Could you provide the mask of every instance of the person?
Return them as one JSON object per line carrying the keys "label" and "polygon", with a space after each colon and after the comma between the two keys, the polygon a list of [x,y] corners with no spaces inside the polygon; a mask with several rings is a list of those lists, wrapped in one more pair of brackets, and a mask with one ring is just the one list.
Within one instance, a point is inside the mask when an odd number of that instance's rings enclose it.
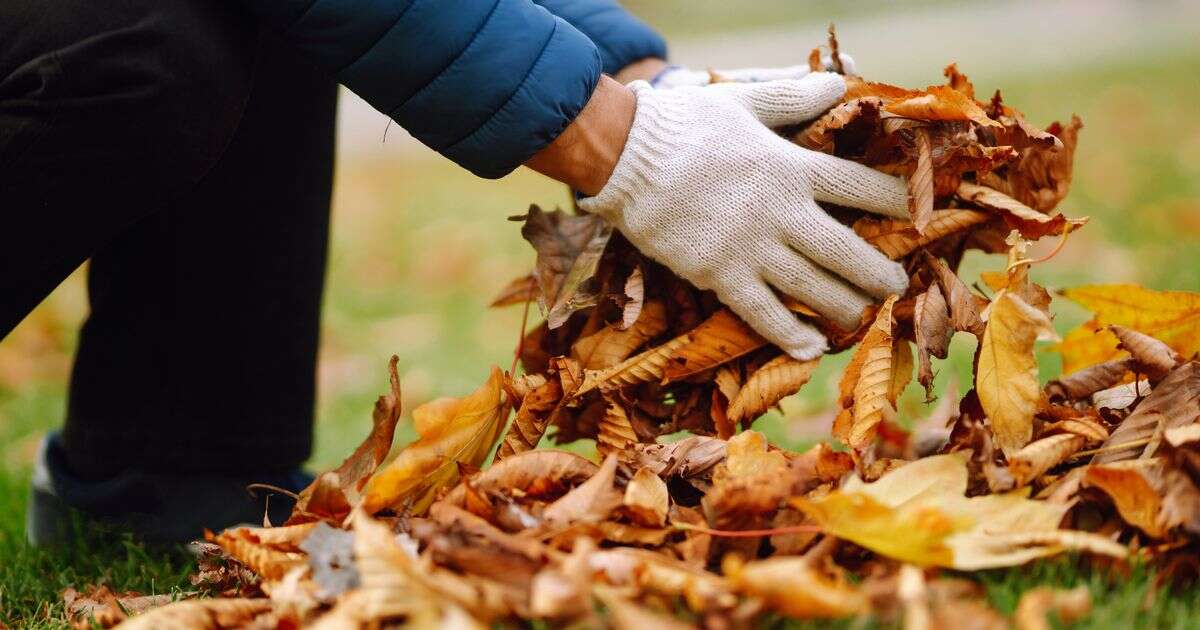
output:
{"label": "person", "polygon": [[[839,101],[846,87],[840,75],[800,67],[728,72],[733,81],[710,84],[709,73],[666,65],[666,44],[657,33],[610,0],[133,0],[119,2],[9,0],[0,5],[0,331],[4,336],[67,275],[88,259],[89,314],[79,333],[64,428],[45,439],[32,482],[28,535],[38,545],[56,540],[71,510],[102,522],[122,522],[151,540],[188,540],[207,528],[263,519],[262,504],[246,495],[248,481],[297,490],[309,479],[299,469],[310,453],[320,306],[328,236],[337,83],[347,86],[426,145],[481,177],[498,178],[523,165],[569,185],[584,196],[579,207],[609,219],[637,248],[703,289],[711,289],[764,337],[799,359],[823,353],[826,339],[783,307],[775,291],[792,295],[834,321],[852,327],[869,302],[906,289],[905,272],[821,210],[821,201],[902,217],[907,202],[904,182],[868,168],[794,146],[771,130],[816,117]],[[290,507],[278,499],[269,504],[271,521],[279,523]]]}

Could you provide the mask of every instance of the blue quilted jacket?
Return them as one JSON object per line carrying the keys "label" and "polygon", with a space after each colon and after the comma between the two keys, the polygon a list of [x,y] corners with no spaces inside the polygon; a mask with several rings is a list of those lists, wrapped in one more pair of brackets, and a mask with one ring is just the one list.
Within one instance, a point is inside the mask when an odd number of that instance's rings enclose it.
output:
{"label": "blue quilted jacket", "polygon": [[507,174],[557,137],[586,104],[602,72],[613,73],[632,61],[651,56],[665,58],[665,43],[659,35],[610,0],[246,0],[259,15],[344,84],[427,145],[480,176],[494,178]]}

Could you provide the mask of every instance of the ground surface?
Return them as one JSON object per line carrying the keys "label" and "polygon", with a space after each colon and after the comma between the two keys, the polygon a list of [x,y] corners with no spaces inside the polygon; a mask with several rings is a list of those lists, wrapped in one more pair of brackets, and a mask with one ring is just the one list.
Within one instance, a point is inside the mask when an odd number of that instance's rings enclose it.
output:
{"label": "ground surface", "polygon": [[[385,389],[386,357],[399,354],[407,409],[437,395],[460,395],[481,383],[492,363],[507,367],[517,335],[521,309],[494,311],[484,308],[497,288],[532,265],[532,252],[504,219],[534,201],[548,207],[567,202],[565,190],[525,171],[496,184],[476,179],[446,162],[407,150],[350,152],[339,166],[333,245],[324,326],[316,468],[336,464],[367,431],[372,400]],[[1168,32],[1155,48],[1155,32],[1144,32],[1135,46],[1126,35],[1115,52],[1038,64],[1019,54],[1020,64],[1007,66],[1004,50],[988,56],[985,45],[968,46],[971,59],[982,59],[980,71],[964,66],[982,92],[1002,84],[1006,98],[1039,124],[1078,113],[1085,122],[1077,158],[1075,187],[1062,210],[1093,219],[1053,262],[1035,268],[1035,280],[1049,286],[1128,281],[1159,289],[1200,290],[1200,122],[1194,117],[1200,97],[1200,48],[1181,48]],[[69,357],[86,302],[79,273],[0,345],[0,620],[16,627],[60,627],[59,591],[104,579],[115,588],[157,593],[186,589],[187,560],[180,554],[130,544],[95,545],[84,536],[72,547],[51,552],[31,550],[22,542],[26,482],[38,438],[61,419]],[[1073,561],[1057,561],[981,576],[998,608],[1011,611],[1020,592],[1041,583],[1090,585],[1098,603],[1088,627],[1186,627],[1200,609],[1198,592],[1152,594],[1146,573],[1111,579],[1082,569]],[[756,426],[780,444],[798,449],[827,433],[830,419],[822,415],[846,357],[827,358],[812,384]],[[956,379],[961,393],[974,343],[960,335],[938,380],[939,391]],[[1069,304],[1056,304],[1060,331],[1081,322],[1085,314]],[[929,412],[911,389],[901,406],[901,416],[912,420]],[[905,82],[937,83],[947,55]],[[712,34],[716,17],[685,19],[677,28]],[[868,68],[880,52],[859,34],[859,65]],[[1001,264],[998,259],[972,256],[964,277]],[[862,11],[841,8],[838,19],[846,39]],[[738,26],[762,26],[779,12],[772,10],[741,17]],[[1041,375],[1048,379],[1059,371],[1056,357],[1046,352]],[[916,2],[895,11],[927,10],[936,3]],[[928,43],[920,44],[913,56],[928,60]],[[769,2],[783,12],[800,3]],[[746,47],[762,38],[742,34]],[[880,67],[898,67],[896,59],[886,59]],[[806,9],[793,11],[800,18],[814,14]]]}

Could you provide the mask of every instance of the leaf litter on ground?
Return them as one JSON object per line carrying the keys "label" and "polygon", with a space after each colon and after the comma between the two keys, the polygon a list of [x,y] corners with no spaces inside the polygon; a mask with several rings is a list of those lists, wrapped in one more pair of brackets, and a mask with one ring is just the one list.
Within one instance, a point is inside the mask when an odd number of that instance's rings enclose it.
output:
{"label": "leaf litter on ground", "polygon": [[[948,83],[915,91],[849,76],[845,101],[810,123],[781,132],[797,144],[905,177],[911,198],[909,219],[879,218],[830,204],[825,209],[909,271],[911,288],[865,310],[856,330],[844,330],[801,302],[785,297],[789,309],[827,334],[834,352],[855,348],[841,381],[831,439],[799,454],[778,448],[750,428],[754,420],[807,384],[818,361],[797,362],[763,340],[714,298],[643,255],[596,217],[530,208],[521,231],[537,252],[536,269],[503,288],[493,306],[537,303],[546,320],[521,334],[517,352],[522,373],[493,372],[479,390],[461,399],[437,399],[411,412],[419,438],[386,462],[400,410],[395,358],[389,367],[392,389],[376,405],[373,431],[354,454],[303,491],[293,516],[281,527],[237,528],[210,535],[199,581],[214,598],[170,603],[124,621],[129,627],[482,627],[537,619],[558,626],[749,627],[762,618],[824,619],[869,616],[915,629],[942,627],[968,617],[981,627],[1043,628],[1086,618],[1092,604],[1088,591],[1036,588],[1023,595],[1011,620],[992,608],[968,572],[1073,552],[1096,571],[1122,572],[1130,562],[1159,563],[1163,580],[1195,580],[1200,520],[1200,294],[1101,284],[1058,293],[1094,311],[1094,318],[1052,347],[1064,355],[1065,374],[1041,387],[1035,353],[1038,342],[1053,339],[1051,294],[1029,278],[1031,241],[1055,237],[1058,249],[1087,221],[1054,212],[1069,190],[1080,120],[1037,128],[996,94],[984,102],[953,63],[944,70]],[[977,338],[972,388],[960,396],[950,387],[929,418],[906,431],[898,421],[897,398],[915,378],[932,402],[934,370],[958,332]],[[1007,255],[1000,269],[982,274],[991,298],[960,280],[955,270],[968,250]],[[603,461],[537,446],[543,441],[595,440]]]}

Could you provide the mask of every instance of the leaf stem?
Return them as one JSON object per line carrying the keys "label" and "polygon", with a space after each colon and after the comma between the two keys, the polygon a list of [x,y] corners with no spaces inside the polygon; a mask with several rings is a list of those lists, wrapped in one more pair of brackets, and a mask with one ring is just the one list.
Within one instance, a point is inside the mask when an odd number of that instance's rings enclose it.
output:
{"label": "leaf stem", "polygon": [[1151,438],[1143,438],[1109,446],[1078,452],[1073,455],[1073,459],[1099,454],[1119,451],[1146,445],[1150,443]]}
{"label": "leaf stem", "polygon": [[822,529],[815,525],[803,525],[787,526],[767,529],[747,530],[725,530],[713,529],[702,526],[683,523],[672,523],[671,526],[676,529],[686,531],[693,531],[719,537],[753,537],[768,536],[780,534],[803,533],[821,533]]}

